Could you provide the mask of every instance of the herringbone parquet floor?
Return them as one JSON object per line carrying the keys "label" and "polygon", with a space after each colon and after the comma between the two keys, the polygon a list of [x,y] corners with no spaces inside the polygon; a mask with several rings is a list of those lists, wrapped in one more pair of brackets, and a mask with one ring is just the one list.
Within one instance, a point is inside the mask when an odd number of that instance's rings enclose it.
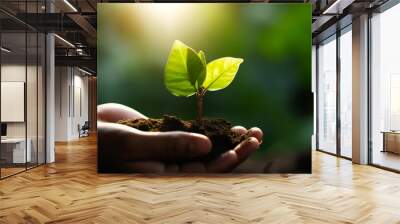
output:
{"label": "herringbone parquet floor", "polygon": [[96,147],[95,138],[91,137],[80,141],[57,145],[57,163],[40,167],[7,179],[0,181],[0,223],[152,223],[303,223],[400,223],[400,175],[368,166],[351,165],[351,162],[318,152],[313,152],[313,175],[237,175],[224,177],[220,176],[201,176],[171,177],[139,176],[120,174],[99,175],[96,171]]}

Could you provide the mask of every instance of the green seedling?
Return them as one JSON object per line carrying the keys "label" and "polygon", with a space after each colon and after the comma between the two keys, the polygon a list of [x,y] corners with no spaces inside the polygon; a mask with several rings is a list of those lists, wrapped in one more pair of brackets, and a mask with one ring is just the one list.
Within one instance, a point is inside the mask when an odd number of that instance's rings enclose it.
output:
{"label": "green seedling", "polygon": [[204,96],[207,91],[217,91],[225,88],[233,81],[241,63],[244,62],[242,58],[224,57],[214,60],[207,64],[205,54],[201,50],[197,52],[177,39],[173,44],[165,67],[164,82],[167,89],[174,95],[188,97],[196,94],[197,103],[198,121],[202,120],[203,114],[203,100]]}

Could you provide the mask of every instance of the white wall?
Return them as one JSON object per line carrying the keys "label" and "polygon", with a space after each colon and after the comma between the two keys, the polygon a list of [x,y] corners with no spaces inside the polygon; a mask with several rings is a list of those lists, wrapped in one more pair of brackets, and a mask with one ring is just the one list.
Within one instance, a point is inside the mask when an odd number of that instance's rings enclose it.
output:
{"label": "white wall", "polygon": [[56,77],[55,108],[55,122],[56,124],[55,141],[68,141],[79,138],[78,125],[83,125],[85,121],[88,121],[88,78],[81,72],[77,69],[72,67],[56,67]]}
{"label": "white wall", "polygon": [[55,70],[55,141],[68,141],[68,119],[69,113],[68,111],[69,107],[68,102],[69,98],[68,94],[68,90],[70,82],[70,78],[68,75],[68,71],[69,71],[67,67],[56,67]]}
{"label": "white wall", "polygon": [[74,89],[73,94],[75,95],[73,96],[74,102],[74,108],[72,109],[73,119],[71,120],[72,124],[71,135],[75,137],[75,138],[79,136],[78,128],[78,125],[82,126],[85,122],[86,121],[88,121],[88,105],[89,107],[88,98],[88,80],[87,76],[82,76],[83,73],[79,72],[77,76],[77,70],[74,70],[75,75],[74,76],[74,83],[73,81]]}
{"label": "white wall", "polygon": [[[30,104],[26,106],[34,107],[29,110],[27,114],[27,119],[29,123],[27,128],[33,127],[36,131],[36,123],[37,117],[36,113],[31,113],[32,109],[36,111],[36,105],[37,107],[36,100],[36,80],[30,75],[33,74],[36,76],[36,66],[27,66],[28,77],[28,81],[29,87],[34,86],[34,88],[27,88],[27,103]],[[1,81],[8,82],[12,81],[23,82],[27,83],[25,79],[26,73],[26,69],[25,65],[11,64],[6,64],[1,66]],[[7,122],[7,137],[25,137],[25,122]],[[8,108],[1,108],[2,110],[6,110]],[[28,129],[28,134],[28,136],[30,132]],[[35,124],[31,124],[32,121]]]}

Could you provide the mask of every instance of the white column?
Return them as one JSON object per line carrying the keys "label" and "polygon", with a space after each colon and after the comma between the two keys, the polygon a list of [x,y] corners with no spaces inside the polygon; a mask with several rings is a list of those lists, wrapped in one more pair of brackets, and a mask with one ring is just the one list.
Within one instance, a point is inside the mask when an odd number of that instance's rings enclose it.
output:
{"label": "white column", "polygon": [[[55,130],[55,47],[54,34],[50,33],[46,35],[46,163],[51,163],[55,161],[55,146],[54,142]],[[54,12],[54,6],[50,1],[46,1],[46,12]]]}
{"label": "white column", "polygon": [[55,147],[54,143],[55,129],[55,69],[54,71],[55,65],[55,55],[54,50],[55,46],[54,41],[54,35],[50,33],[46,35],[46,50],[47,48],[46,57],[47,62],[46,73],[46,88],[47,86],[46,93],[46,116],[47,114],[46,121],[46,163],[51,163],[55,161]]}
{"label": "white column", "polygon": [[352,71],[353,75],[352,84],[352,93],[353,97],[352,102],[352,159],[354,163],[363,164],[368,164],[368,15],[362,15],[353,19],[352,28],[353,33],[352,36],[352,48],[353,52],[352,59]]}

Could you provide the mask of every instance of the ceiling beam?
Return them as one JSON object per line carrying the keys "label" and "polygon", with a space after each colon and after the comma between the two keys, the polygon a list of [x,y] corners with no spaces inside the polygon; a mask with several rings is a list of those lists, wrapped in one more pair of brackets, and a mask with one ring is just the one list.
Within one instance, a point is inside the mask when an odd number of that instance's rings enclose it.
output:
{"label": "ceiling beam", "polygon": [[93,71],[96,71],[97,61],[95,57],[87,56],[55,56],[55,65],[58,66],[74,66],[85,67],[89,68]]}
{"label": "ceiling beam", "polygon": [[325,9],[322,14],[326,14],[324,15],[331,14],[331,15],[338,14],[342,14],[344,10],[345,9],[354,2],[356,1],[354,0],[336,0]]}
{"label": "ceiling beam", "polygon": [[[92,41],[91,45],[94,46],[96,45],[97,35],[97,30],[90,24],[86,18],[79,14],[68,14],[67,16],[79,26],[90,38],[88,38]],[[88,39],[87,41],[89,41]]]}

